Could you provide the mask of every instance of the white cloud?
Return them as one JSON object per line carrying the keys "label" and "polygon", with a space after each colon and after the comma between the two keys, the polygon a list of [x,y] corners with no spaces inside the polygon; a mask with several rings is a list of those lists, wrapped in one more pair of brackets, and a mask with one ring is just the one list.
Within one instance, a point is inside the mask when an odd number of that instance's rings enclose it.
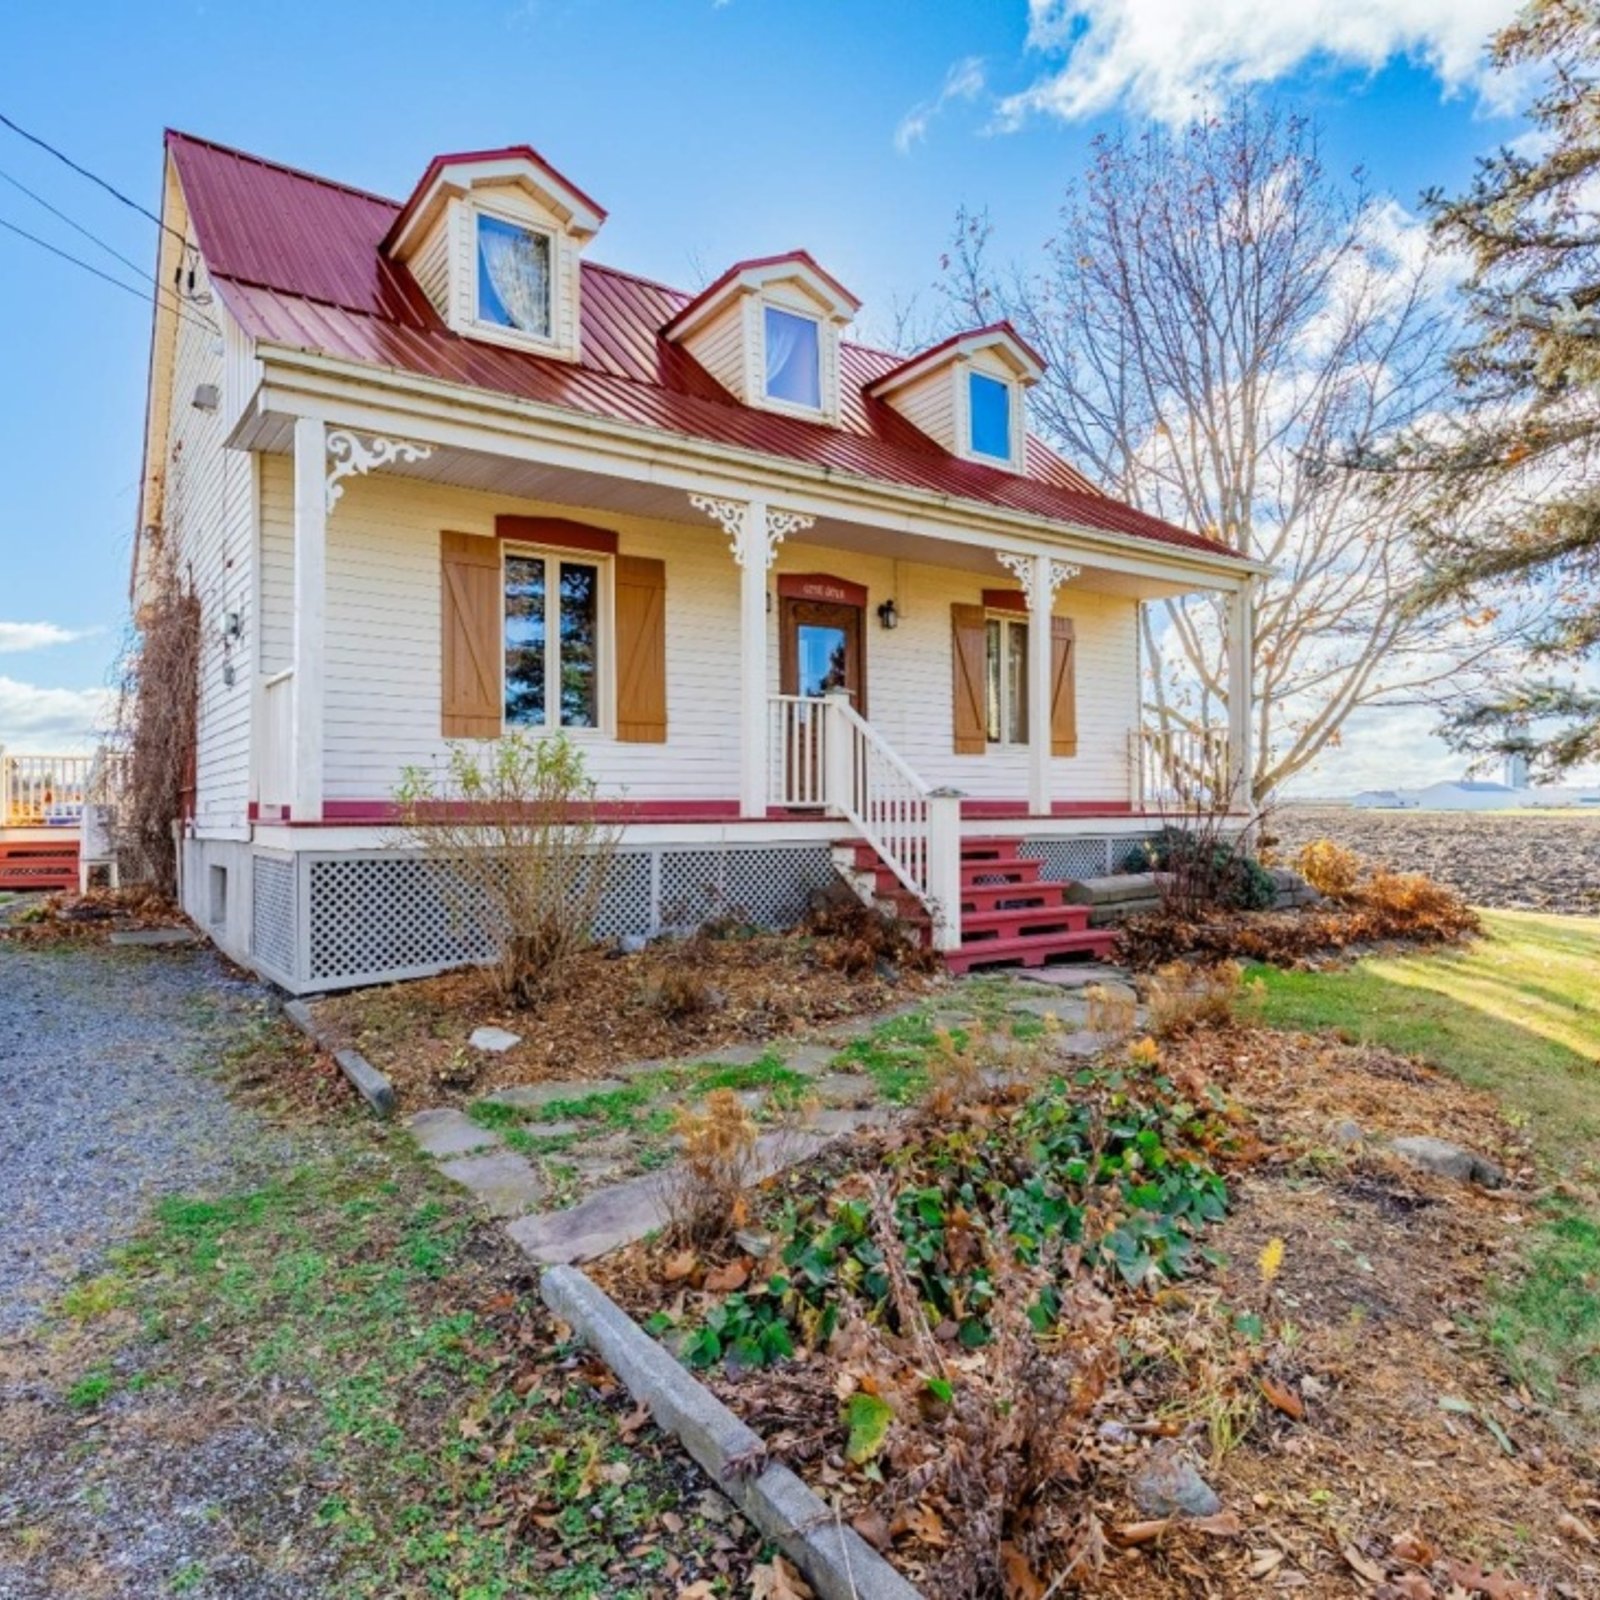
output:
{"label": "white cloud", "polygon": [[86,631],[71,630],[49,622],[0,622],[0,653],[13,653],[71,642],[86,636]]}
{"label": "white cloud", "polygon": [[914,145],[925,138],[930,124],[953,102],[971,102],[981,95],[986,85],[985,63],[981,57],[969,56],[957,61],[948,70],[945,81],[938,95],[915,106],[902,118],[894,133],[894,143],[897,150],[904,155]]}
{"label": "white cloud", "polygon": [[110,690],[47,688],[25,683],[0,675],[0,746],[37,753],[66,753],[94,748],[98,733],[109,721],[112,701]]}
{"label": "white cloud", "polygon": [[998,122],[1009,129],[1036,112],[1073,120],[1121,108],[1178,125],[1212,108],[1224,93],[1277,79],[1310,62],[1375,70],[1399,55],[1426,65],[1448,92],[1472,87],[1498,103],[1504,86],[1495,84],[1482,56],[1488,37],[1517,11],[1517,0],[1212,0],[1029,0],[1029,46],[1063,62],[1055,71],[1000,104]]}

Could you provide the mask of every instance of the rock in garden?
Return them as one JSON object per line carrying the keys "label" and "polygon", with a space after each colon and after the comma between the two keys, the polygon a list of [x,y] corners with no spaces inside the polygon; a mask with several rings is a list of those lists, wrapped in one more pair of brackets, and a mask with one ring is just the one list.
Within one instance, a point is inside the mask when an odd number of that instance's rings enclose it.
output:
{"label": "rock in garden", "polygon": [[1329,1131],[1329,1137],[1332,1144],[1341,1147],[1347,1147],[1361,1144],[1365,1137],[1364,1131],[1359,1123],[1348,1117],[1334,1122]]}
{"label": "rock in garden", "polygon": [[496,1054],[503,1053],[522,1042],[521,1037],[507,1030],[493,1026],[486,1026],[475,1029],[468,1042],[473,1049]]}
{"label": "rock in garden", "polygon": [[1223,1510],[1220,1498],[1181,1451],[1171,1448],[1159,1448],[1153,1451],[1149,1460],[1134,1476],[1131,1486],[1134,1501],[1146,1517],[1161,1518],[1177,1515],[1208,1518]]}
{"label": "rock in garden", "polygon": [[1397,1156],[1419,1169],[1460,1182],[1472,1182],[1488,1188],[1498,1188],[1505,1182],[1505,1176],[1501,1168],[1491,1160],[1461,1146],[1430,1136],[1407,1136],[1393,1140],[1390,1147]]}

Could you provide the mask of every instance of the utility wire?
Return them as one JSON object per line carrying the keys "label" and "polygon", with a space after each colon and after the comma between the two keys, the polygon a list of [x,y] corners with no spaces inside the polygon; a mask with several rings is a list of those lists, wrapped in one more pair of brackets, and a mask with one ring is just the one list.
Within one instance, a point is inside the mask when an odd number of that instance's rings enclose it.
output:
{"label": "utility wire", "polygon": [[[147,291],[115,276],[0,217],[0,227],[132,295],[144,302],[147,298]],[[220,332],[215,324],[202,321],[189,313],[182,301],[173,292],[156,284],[155,293],[171,295],[179,303],[172,308],[181,319],[211,334]]]}
{"label": "utility wire", "polygon": [[134,210],[176,237],[187,246],[188,242],[181,233],[144,205],[128,196],[108,181],[82,165],[42,138],[22,127],[0,111],[0,123],[66,165],[72,170],[98,186],[126,206]]}
{"label": "utility wire", "polygon": [[40,195],[3,170],[0,170],[0,180],[10,185],[83,236],[104,250],[122,264],[130,268],[142,279],[150,277],[148,270],[120,252]]}

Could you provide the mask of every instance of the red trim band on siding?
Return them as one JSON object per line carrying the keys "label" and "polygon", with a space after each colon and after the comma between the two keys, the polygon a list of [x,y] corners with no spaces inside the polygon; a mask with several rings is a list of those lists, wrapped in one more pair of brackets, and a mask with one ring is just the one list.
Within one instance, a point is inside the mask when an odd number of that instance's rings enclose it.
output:
{"label": "red trim band on siding", "polygon": [[[658,799],[654,800],[607,800],[596,803],[595,812],[604,819],[625,823],[760,822],[764,820],[823,820],[822,812],[770,809],[767,818],[741,819],[737,799]],[[276,818],[264,814],[257,820],[312,827],[394,824],[400,820],[400,809],[390,800],[333,800],[325,803],[322,821],[293,823],[286,806]],[[1123,817],[1133,814],[1135,808],[1128,801],[1080,800],[1054,802],[1052,817]],[[1030,815],[1026,801],[965,799],[960,809],[963,818],[1025,818]]]}
{"label": "red trim band on siding", "polygon": [[777,581],[779,597],[847,605],[864,609],[868,601],[868,588],[863,585],[822,573],[808,574],[780,574]]}
{"label": "red trim band on siding", "polygon": [[617,554],[619,537],[616,532],[567,519],[504,514],[495,517],[495,535],[496,539],[605,554]]}

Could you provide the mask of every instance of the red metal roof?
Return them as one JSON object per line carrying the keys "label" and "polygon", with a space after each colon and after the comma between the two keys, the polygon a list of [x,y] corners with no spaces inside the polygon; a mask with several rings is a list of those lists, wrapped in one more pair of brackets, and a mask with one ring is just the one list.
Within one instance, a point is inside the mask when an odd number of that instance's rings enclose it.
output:
{"label": "red metal roof", "polygon": [[859,309],[861,302],[831,274],[821,267],[807,251],[799,249],[776,255],[749,259],[735,263],[708,286],[683,304],[669,323],[660,330],[668,338],[700,307],[716,299],[729,284],[746,272],[767,267],[794,264],[806,267],[830,287],[839,300],[849,305],[853,311]]}
{"label": "red metal roof", "polygon": [[1226,547],[1107,498],[1039,440],[1028,439],[1026,476],[962,459],[945,451],[886,403],[862,391],[901,363],[901,356],[846,342],[841,351],[841,419],[836,427],[743,406],[661,331],[692,296],[591,261],[581,267],[581,362],[566,362],[461,336],[449,330],[405,268],[388,260],[379,249],[401,207],[395,202],[184,134],[169,131],[167,141],[208,271],[230,312],[249,335],[265,341],[383,366],[808,464],[853,476],[1212,554],[1232,554]]}

